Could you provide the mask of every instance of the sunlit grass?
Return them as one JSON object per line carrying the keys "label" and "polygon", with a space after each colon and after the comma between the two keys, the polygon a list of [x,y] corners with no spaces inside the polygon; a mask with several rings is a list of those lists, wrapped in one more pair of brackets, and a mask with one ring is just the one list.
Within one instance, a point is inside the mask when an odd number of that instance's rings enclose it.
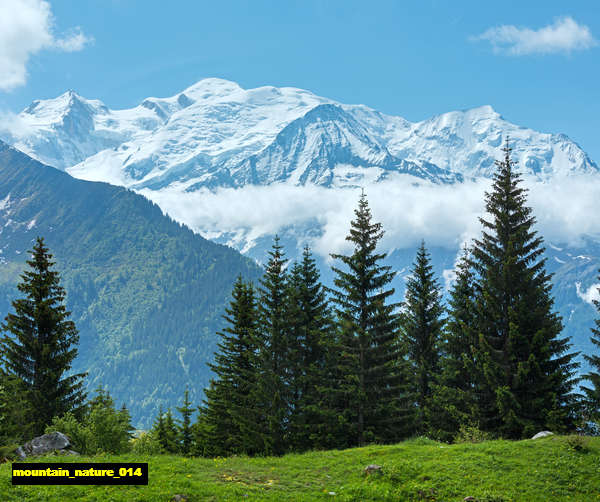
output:
{"label": "sunlit grass", "polygon": [[[176,494],[186,495],[190,501],[223,501],[246,500],[291,501],[333,500],[344,501],[461,501],[469,495],[486,502],[600,501],[600,438],[586,438],[583,448],[573,448],[579,444],[565,437],[551,437],[533,441],[490,441],[477,444],[450,445],[419,439],[388,446],[372,446],[341,451],[312,452],[281,457],[253,458],[240,457],[205,459],[162,455],[149,457],[130,455],[62,459],[66,461],[149,462],[149,485],[137,487],[78,486],[74,487],[48,486],[28,487],[11,485],[10,464],[0,465],[0,501],[20,501],[168,501]],[[382,472],[366,476],[362,469],[370,463],[382,465]],[[56,461],[57,457],[48,457],[38,461]]]}

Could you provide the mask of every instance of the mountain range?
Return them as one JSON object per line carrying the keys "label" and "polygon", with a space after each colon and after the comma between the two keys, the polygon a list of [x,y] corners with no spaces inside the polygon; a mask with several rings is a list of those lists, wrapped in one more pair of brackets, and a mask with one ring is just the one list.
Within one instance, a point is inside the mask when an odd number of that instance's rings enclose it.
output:
{"label": "mountain range", "polygon": [[[508,136],[518,170],[533,184],[556,187],[578,177],[600,182],[599,168],[578,144],[563,134],[542,133],[509,122],[488,105],[462,111],[454,111],[416,122],[378,112],[364,105],[348,105],[296,88],[261,87],[247,90],[233,82],[212,78],[203,80],[168,98],[147,98],[131,109],[112,110],[99,100],[83,98],[72,90],[54,99],[35,101],[1,128],[0,138],[33,158],[82,180],[104,182],[130,189],[157,203],[162,211],[199,234],[234,248],[262,263],[275,233],[279,233],[291,259],[297,256],[304,243],[314,244],[334,228],[346,232],[349,222],[336,217],[336,207],[321,205],[359,187],[394,187],[387,197],[403,197],[411,187],[423,187],[431,199],[436,187],[445,188],[447,193],[491,178],[504,141]],[[600,266],[600,238],[592,233],[578,236],[577,244],[558,238],[546,242],[547,267],[554,275],[556,306],[565,321],[565,334],[572,337],[577,350],[592,351],[588,332],[596,312],[591,304]],[[417,244],[390,238],[388,262],[398,271],[397,292],[401,300]],[[436,272],[443,283],[450,277],[463,236],[459,235],[444,244],[429,245]],[[319,263],[326,282],[331,279],[327,252],[340,251],[320,247]],[[416,213],[400,215],[412,219],[416,242],[420,228],[431,226]],[[312,195],[303,205],[289,194]],[[460,217],[460,206],[444,218]],[[392,206],[391,200],[378,202],[381,207]],[[168,335],[162,343],[171,346]]]}
{"label": "mountain range", "polygon": [[213,78],[202,80],[174,96],[166,98],[148,98],[132,109],[112,110],[99,100],[85,99],[71,90],[54,99],[35,101],[13,120],[14,126],[0,133],[4,140],[43,163],[66,171],[77,178],[106,182],[131,188],[156,190],[175,185],[182,190],[191,191],[204,187],[237,187],[249,184],[261,185],[283,182],[299,185],[310,183],[328,187],[354,185],[370,179],[380,180],[393,173],[407,174],[439,183],[457,182],[467,177],[490,176],[503,138],[508,135],[514,142],[514,157],[523,170],[543,179],[572,173],[597,172],[598,167],[577,144],[562,134],[545,134],[511,124],[489,106],[447,113],[414,124],[400,117],[388,116],[362,105],[344,105],[300,89],[267,87],[245,90],[233,82]]}

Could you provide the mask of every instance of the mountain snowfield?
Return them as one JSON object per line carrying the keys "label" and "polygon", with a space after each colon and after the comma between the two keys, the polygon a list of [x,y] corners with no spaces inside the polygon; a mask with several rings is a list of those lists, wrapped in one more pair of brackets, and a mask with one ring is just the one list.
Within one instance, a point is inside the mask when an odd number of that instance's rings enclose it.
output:
{"label": "mountain snowfield", "polygon": [[540,179],[573,173],[596,172],[598,168],[578,145],[562,134],[544,134],[509,123],[489,106],[443,114],[421,122],[412,123],[400,117],[387,116],[362,105],[344,105],[296,88],[263,87],[247,90],[232,82],[213,78],[203,80],[170,98],[147,98],[136,108],[112,111],[100,101],[83,98],[72,91],[50,100],[35,101],[14,119],[15,126],[1,133],[2,138],[36,159],[86,180],[104,181],[137,189],[146,188],[158,190],[175,184],[184,190],[282,182],[298,185],[309,183],[325,186],[341,186],[384,178],[391,173],[404,173],[439,183],[458,181],[464,177],[489,176],[503,139],[508,134],[514,142],[514,156],[520,166]]}
{"label": "mountain snowfield", "polygon": [[172,98],[147,98],[134,108],[114,111],[100,101],[81,97],[71,90],[55,99],[36,101],[1,127],[0,138],[36,159],[84,180],[103,181],[135,190],[158,204],[164,212],[208,238],[230,245],[262,262],[276,232],[280,234],[290,257],[295,257],[305,242],[311,245],[325,266],[330,252],[340,252],[348,245],[344,240],[360,188],[365,186],[376,219],[383,222],[386,233],[384,245],[401,279],[407,277],[418,241],[425,237],[440,276],[449,280],[458,248],[480,231],[478,217],[484,212],[483,193],[488,189],[495,160],[502,158],[503,139],[509,136],[518,170],[524,175],[541,233],[546,237],[548,266],[555,274],[556,305],[568,324],[566,332],[578,339],[580,349],[589,350],[587,325],[595,315],[591,304],[598,281],[600,221],[593,219],[600,196],[600,169],[576,143],[563,134],[542,133],[510,123],[490,106],[445,113],[417,123],[384,114],[365,106],[342,104],[301,89],[268,87],[244,89],[234,82],[213,78],[201,80]]}

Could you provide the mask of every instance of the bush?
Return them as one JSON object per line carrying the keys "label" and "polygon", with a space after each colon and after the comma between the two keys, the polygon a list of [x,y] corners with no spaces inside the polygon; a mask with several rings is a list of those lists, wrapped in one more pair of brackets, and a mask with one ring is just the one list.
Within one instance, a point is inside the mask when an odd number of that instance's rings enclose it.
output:
{"label": "bush", "polygon": [[128,411],[124,407],[120,410],[115,410],[113,401],[108,392],[98,388],[98,395],[88,405],[88,412],[84,415],[82,420],[78,421],[70,412],[61,417],[55,417],[51,425],[46,428],[46,433],[57,431],[63,432],[70,438],[75,450],[83,454],[89,454],[105,453],[118,454],[126,452],[131,449],[130,441],[132,428]]}
{"label": "bush", "polygon": [[131,444],[132,452],[136,454],[143,455],[153,455],[160,454],[162,450],[161,446],[158,440],[152,432],[142,432],[138,437],[131,440]]}
{"label": "bush", "polygon": [[480,443],[484,441],[490,440],[493,438],[489,433],[482,431],[476,426],[472,424],[468,425],[462,424],[459,430],[454,439],[454,443]]}
{"label": "bush", "polygon": [[66,434],[69,438],[75,451],[84,454],[90,454],[95,453],[94,446],[94,441],[92,432],[89,427],[79,422],[72,413],[68,412],[62,417],[56,417],[53,419],[52,424],[46,427],[45,432],[48,433],[57,431]]}
{"label": "bush", "polygon": [[577,452],[586,453],[589,449],[589,439],[583,436],[575,435],[571,435],[566,438],[567,447],[571,450]]}

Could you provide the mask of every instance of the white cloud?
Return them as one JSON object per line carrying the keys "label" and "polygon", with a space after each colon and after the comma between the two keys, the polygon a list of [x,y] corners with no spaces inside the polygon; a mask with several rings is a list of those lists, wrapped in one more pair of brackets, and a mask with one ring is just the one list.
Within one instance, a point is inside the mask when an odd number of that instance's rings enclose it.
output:
{"label": "white cloud", "polygon": [[27,77],[27,64],[31,56],[45,49],[53,49],[61,51],[70,52],[81,50],[91,39],[83,34],[80,28],[76,28],[61,38],[55,34],[54,20],[49,2],[42,0],[0,0],[0,90],[8,91],[25,84]]}
{"label": "white cloud", "polygon": [[83,34],[82,29],[78,27],[73,30],[64,38],[55,40],[54,43],[54,47],[62,51],[67,52],[75,52],[80,51],[88,44],[92,42],[91,38]]}
{"label": "white cloud", "polygon": [[598,44],[587,26],[579,24],[570,17],[563,17],[558,19],[552,24],[536,30],[524,27],[517,27],[513,25],[504,25],[488,29],[482,34],[473,39],[478,40],[486,40],[492,43],[495,51],[500,52],[506,52],[513,55],[524,55],[538,53],[544,54],[564,52],[568,53],[575,50],[588,49]]}
{"label": "white cloud", "polygon": [[[306,233],[305,238],[315,252],[324,257],[330,253],[347,252],[350,246],[345,240],[360,191],[356,189],[331,189],[315,186],[298,187],[282,184],[266,186],[248,186],[236,189],[230,188],[183,193],[175,188],[159,192],[143,190],[144,195],[158,204],[175,219],[208,237],[214,237],[222,232],[238,235],[245,242],[272,235],[294,225],[298,229],[313,229],[316,222],[321,228],[321,235]],[[490,188],[491,180],[483,179],[453,185],[415,184],[412,177],[396,176],[387,181],[376,183],[365,187],[374,220],[382,222],[385,233],[382,243],[382,250],[416,248],[423,238],[429,246],[441,246],[453,251],[480,234],[481,229],[478,217],[484,214],[483,193]],[[537,229],[547,242],[564,242],[575,246],[582,243],[582,235],[600,235],[600,219],[589,217],[596,213],[597,203],[600,198],[600,184],[590,176],[580,175],[546,183],[527,178],[524,183],[529,189],[528,204],[532,206],[537,220]]]}
{"label": "white cloud", "polygon": [[580,282],[576,282],[576,291],[578,296],[587,303],[593,304],[593,300],[600,301],[600,293],[599,289],[600,287],[600,283],[591,285],[587,290],[582,291]]}

